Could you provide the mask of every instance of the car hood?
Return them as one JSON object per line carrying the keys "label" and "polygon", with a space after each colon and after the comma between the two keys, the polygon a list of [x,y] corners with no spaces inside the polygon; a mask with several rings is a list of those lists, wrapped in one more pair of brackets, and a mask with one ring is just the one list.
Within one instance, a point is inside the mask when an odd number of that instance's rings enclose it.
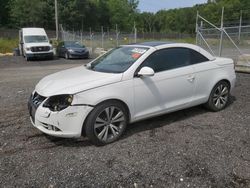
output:
{"label": "car hood", "polygon": [[82,48],[70,47],[66,47],[67,49],[78,50],[79,51],[80,50],[81,51],[86,49],[87,48]]}
{"label": "car hood", "polygon": [[47,42],[43,42],[41,43],[25,43],[25,47],[31,48],[29,47],[35,47],[48,46],[53,46],[49,43]]}
{"label": "car hood", "polygon": [[36,86],[35,90],[41,95],[47,97],[55,95],[66,94],[73,94],[87,90],[95,88],[114,83],[121,81],[122,77],[122,74],[117,74],[97,72],[90,70],[89,70],[84,66],[74,68],[58,72],[48,76],[44,77]]}

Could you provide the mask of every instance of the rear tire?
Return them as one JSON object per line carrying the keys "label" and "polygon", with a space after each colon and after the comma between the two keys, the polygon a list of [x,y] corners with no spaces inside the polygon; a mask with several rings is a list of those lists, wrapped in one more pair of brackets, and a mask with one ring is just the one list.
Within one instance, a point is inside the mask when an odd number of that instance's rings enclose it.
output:
{"label": "rear tire", "polygon": [[128,114],[124,105],[117,101],[108,101],[96,106],[89,115],[85,123],[85,129],[86,135],[93,144],[98,145],[105,145],[113,142],[117,140],[121,137],[125,130],[127,125],[128,119]]}
{"label": "rear tire", "polygon": [[230,95],[230,85],[225,81],[219,81],[214,87],[211,93],[208,102],[204,105],[210,110],[216,112],[224,109],[228,104],[229,99]]}
{"label": "rear tire", "polygon": [[65,52],[65,53],[64,57],[65,55],[65,59],[69,59],[69,55],[68,52]]}

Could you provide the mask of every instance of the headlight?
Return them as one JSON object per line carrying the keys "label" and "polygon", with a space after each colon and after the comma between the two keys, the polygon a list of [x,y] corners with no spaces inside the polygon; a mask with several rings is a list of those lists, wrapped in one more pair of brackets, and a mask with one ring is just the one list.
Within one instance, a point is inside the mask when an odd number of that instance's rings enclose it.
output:
{"label": "headlight", "polygon": [[50,46],[50,50],[53,50],[53,48],[54,47]]}
{"label": "headlight", "polygon": [[43,105],[43,107],[49,108],[52,111],[60,111],[65,109],[69,106],[70,106],[73,100],[73,95],[70,95],[66,94],[64,95],[59,95],[53,96],[48,98]]}
{"label": "headlight", "polygon": [[30,47],[26,47],[26,50],[29,51],[30,51]]}
{"label": "headlight", "polygon": [[70,52],[74,52],[74,50],[72,49],[67,50]]}

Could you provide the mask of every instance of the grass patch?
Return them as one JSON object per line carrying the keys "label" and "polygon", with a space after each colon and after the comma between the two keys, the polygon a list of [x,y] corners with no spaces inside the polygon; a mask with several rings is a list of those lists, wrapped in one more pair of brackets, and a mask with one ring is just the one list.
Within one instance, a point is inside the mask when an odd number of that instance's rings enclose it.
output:
{"label": "grass patch", "polygon": [[16,38],[17,39],[12,39],[0,38],[0,53],[9,53],[13,52],[13,49],[18,47],[18,39]]}

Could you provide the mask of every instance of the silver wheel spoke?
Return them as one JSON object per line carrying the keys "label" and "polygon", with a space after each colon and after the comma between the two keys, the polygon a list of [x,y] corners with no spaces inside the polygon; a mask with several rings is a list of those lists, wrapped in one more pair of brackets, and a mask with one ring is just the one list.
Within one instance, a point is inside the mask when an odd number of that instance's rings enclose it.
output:
{"label": "silver wheel spoke", "polygon": [[213,97],[213,102],[216,102],[218,98],[218,95],[217,95]]}
{"label": "silver wheel spoke", "polygon": [[97,117],[94,125],[94,129],[95,133],[99,140],[104,141],[102,142],[107,142],[111,141],[119,136],[121,131],[122,131],[124,126],[125,126],[125,117],[123,111],[118,108],[114,106],[112,106],[105,108]]}
{"label": "silver wheel spoke", "polygon": [[108,136],[109,126],[107,126],[105,132],[103,139],[105,141],[106,141]]}
{"label": "silver wheel spoke", "polygon": [[123,113],[120,111],[119,111],[116,116],[112,118],[112,122],[114,122],[119,118],[123,117]]}
{"label": "silver wheel spoke", "polygon": [[110,121],[113,123],[120,122],[124,121],[124,117],[123,116],[118,119]]}
{"label": "silver wheel spoke", "polygon": [[110,125],[116,132],[120,132],[119,131],[118,127],[112,124]]}
{"label": "silver wheel spoke", "polygon": [[214,98],[218,98],[219,95],[215,93],[213,97]]}
{"label": "silver wheel spoke", "polygon": [[220,105],[220,99],[217,99],[215,104],[217,108],[218,107],[219,109]]}
{"label": "silver wheel spoke", "polygon": [[218,88],[219,94],[221,94],[223,87],[223,85],[220,85]]}
{"label": "silver wheel spoke", "polygon": [[98,135],[98,136],[101,140],[103,136],[107,128],[108,127],[104,127],[103,129]]}
{"label": "silver wheel spoke", "polygon": [[227,95],[228,94],[228,90],[225,86],[221,93],[221,95]]}
{"label": "silver wheel spoke", "polygon": [[111,120],[115,109],[115,107],[110,107],[110,119],[108,120]]}
{"label": "silver wheel spoke", "polygon": [[98,122],[102,123],[106,123],[108,122],[104,120],[99,117],[97,117],[96,122],[97,123]]}
{"label": "silver wheel spoke", "polygon": [[110,126],[110,128],[114,137],[115,136],[119,133],[115,131],[113,126]]}
{"label": "silver wheel spoke", "polygon": [[226,102],[226,98],[222,97],[219,99],[221,99],[223,106]]}
{"label": "silver wheel spoke", "polygon": [[106,108],[105,111],[107,119],[108,122],[110,119],[110,115],[109,108]]}
{"label": "silver wheel spoke", "polygon": [[94,127],[97,128],[98,128],[102,127],[106,125],[105,123],[95,123]]}

